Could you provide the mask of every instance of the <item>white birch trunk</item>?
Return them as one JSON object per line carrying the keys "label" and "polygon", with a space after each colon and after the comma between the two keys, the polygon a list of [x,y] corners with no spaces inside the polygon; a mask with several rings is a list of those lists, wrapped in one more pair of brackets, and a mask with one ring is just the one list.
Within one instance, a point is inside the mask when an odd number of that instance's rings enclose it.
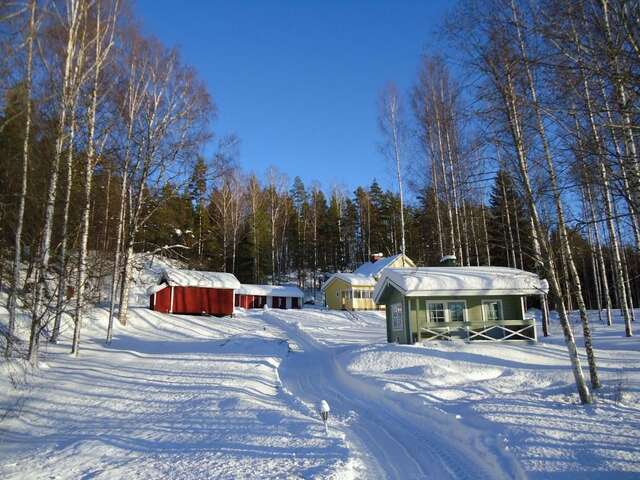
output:
{"label": "white birch trunk", "polygon": [[25,109],[25,124],[22,157],[22,175],[14,247],[14,256],[11,289],[8,302],[9,318],[7,341],[4,355],[8,358],[11,354],[13,347],[13,339],[15,331],[17,301],[17,297],[21,282],[22,244],[22,233],[24,222],[24,216],[28,183],[28,178],[32,114],[31,100],[33,83],[32,79],[33,63],[33,45],[36,33],[36,10],[37,4],[36,0],[30,0],[30,12],[29,27],[27,39],[27,60],[25,82],[26,87],[25,98],[26,102]]}
{"label": "white birch trunk", "polygon": [[47,189],[44,221],[33,304],[28,356],[29,362],[33,365],[37,364],[39,341],[43,320],[47,314],[48,306],[44,305],[45,301],[44,297],[49,268],[51,241],[60,162],[65,141],[65,130],[67,122],[67,116],[72,90],[78,85],[72,85],[71,78],[71,71],[77,52],[77,36],[80,23],[82,2],[78,0],[68,0],[67,5],[67,14],[68,28],[59,112],[55,145],[54,156],[51,166],[48,189]]}
{"label": "white birch trunk", "polygon": [[581,320],[586,353],[588,359],[591,383],[594,389],[600,388],[601,384],[598,375],[594,349],[593,348],[588,316],[584,302],[580,278],[574,260],[571,246],[569,242],[564,216],[564,212],[554,164],[547,139],[538,100],[537,92],[531,70],[514,0],[511,0],[511,7],[519,43],[522,59],[532,103],[538,134],[542,143],[543,151],[547,166],[551,188],[558,217],[558,227],[563,253],[562,257],[571,273]]}

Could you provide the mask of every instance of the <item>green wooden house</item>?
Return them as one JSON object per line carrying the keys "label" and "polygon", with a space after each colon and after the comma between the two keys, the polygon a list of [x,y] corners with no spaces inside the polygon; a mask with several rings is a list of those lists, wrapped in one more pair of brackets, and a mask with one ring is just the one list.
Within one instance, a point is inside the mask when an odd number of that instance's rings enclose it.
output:
{"label": "green wooden house", "polygon": [[445,267],[386,269],[377,284],[373,295],[375,303],[386,305],[387,341],[407,344],[428,340],[449,340],[455,338],[471,341],[481,340],[490,341],[518,340],[533,341],[537,340],[534,320],[526,316],[526,297],[531,296],[546,296],[549,284],[533,273],[505,267]]}

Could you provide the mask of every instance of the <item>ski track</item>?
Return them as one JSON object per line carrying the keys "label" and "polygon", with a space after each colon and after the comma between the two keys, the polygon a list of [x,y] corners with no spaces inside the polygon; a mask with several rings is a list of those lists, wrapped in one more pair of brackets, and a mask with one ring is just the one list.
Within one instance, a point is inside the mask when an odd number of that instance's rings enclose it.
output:
{"label": "ski track", "polygon": [[[338,420],[338,427],[345,430],[348,439],[356,448],[367,471],[366,478],[415,479],[429,478],[476,479],[525,478],[526,476],[513,456],[506,451],[497,459],[487,446],[480,432],[464,426],[452,416],[420,404],[417,411],[398,395],[380,390],[377,386],[350,373],[344,368],[342,360],[362,344],[330,346],[318,341],[298,326],[295,321],[303,320],[304,312],[259,312],[265,322],[282,332],[299,347],[279,366],[279,374],[285,388],[308,404],[317,405],[323,399],[328,401],[332,409],[329,425]],[[340,424],[340,418],[354,411],[357,415],[353,421]]]}

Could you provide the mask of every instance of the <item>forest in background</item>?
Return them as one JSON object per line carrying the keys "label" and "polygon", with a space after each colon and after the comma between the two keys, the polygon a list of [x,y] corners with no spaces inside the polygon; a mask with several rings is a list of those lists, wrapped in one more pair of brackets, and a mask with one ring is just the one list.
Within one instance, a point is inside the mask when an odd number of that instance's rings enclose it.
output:
{"label": "forest in background", "polygon": [[[597,0],[566,1],[462,0],[443,24],[443,38],[457,53],[451,58],[428,51],[421,59],[413,88],[402,93],[392,82],[382,90],[379,99],[380,155],[396,168],[397,187],[389,191],[370,179],[352,192],[339,185],[305,184],[273,167],[262,173],[242,169],[240,137],[233,135],[214,137],[215,103],[195,70],[181,60],[179,51],[143,34],[128,3],[117,0],[31,0],[20,2],[0,1],[0,280],[9,300],[10,323],[5,333],[7,355],[13,351],[16,310],[19,305],[32,315],[28,358],[35,364],[41,338],[56,342],[63,314],[74,318],[74,353],[79,351],[83,311],[98,300],[110,303],[109,342],[114,318],[126,326],[134,253],[148,252],[180,259],[192,268],[233,272],[242,282],[290,282],[318,288],[325,273],[353,269],[378,251],[388,256],[403,251],[419,265],[435,265],[443,255],[455,254],[461,265],[499,265],[535,271],[549,280],[551,305],[558,311],[583,401],[590,399],[578,361],[567,311],[579,310],[586,341],[592,387],[600,386],[585,309],[598,308],[603,322],[611,322],[611,309],[620,308],[630,337],[640,278],[640,162],[637,148],[640,35],[638,2]],[[208,159],[201,152],[215,140],[215,153]]]}

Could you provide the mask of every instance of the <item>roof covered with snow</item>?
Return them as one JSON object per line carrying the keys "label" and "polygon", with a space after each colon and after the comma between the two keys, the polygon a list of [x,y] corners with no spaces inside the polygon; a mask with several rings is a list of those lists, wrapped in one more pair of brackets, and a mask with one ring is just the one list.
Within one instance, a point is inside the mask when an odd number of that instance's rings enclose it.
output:
{"label": "roof covered with snow", "polygon": [[422,268],[386,269],[383,274],[374,292],[374,298],[377,302],[388,285],[392,286],[407,296],[478,296],[501,295],[534,295],[548,292],[548,281],[539,278],[537,274],[517,269],[502,267],[428,267]]}
{"label": "roof covered with snow", "polygon": [[166,283],[170,286],[178,286],[199,287],[210,288],[233,289],[240,289],[240,284],[236,277],[231,273],[188,270],[169,268],[165,268],[161,276],[160,283]]}
{"label": "roof covered with snow", "polygon": [[238,294],[249,295],[268,296],[291,297],[303,298],[304,296],[303,292],[298,288],[294,286],[263,285],[248,284],[242,284],[236,292]]}
{"label": "roof covered with snow", "polygon": [[322,288],[323,292],[334,280],[339,279],[344,281],[352,286],[366,286],[373,287],[376,283],[376,279],[371,276],[354,273],[343,273],[339,272],[332,275],[330,279],[323,284]]}
{"label": "roof covered with snow", "polygon": [[[402,253],[388,257],[384,257],[374,262],[366,262],[356,269],[353,273],[358,274],[372,276],[376,276],[380,275],[382,271],[391,265],[396,261],[402,257]],[[408,266],[414,267],[413,262],[412,262],[405,256],[407,263],[411,262]]]}

